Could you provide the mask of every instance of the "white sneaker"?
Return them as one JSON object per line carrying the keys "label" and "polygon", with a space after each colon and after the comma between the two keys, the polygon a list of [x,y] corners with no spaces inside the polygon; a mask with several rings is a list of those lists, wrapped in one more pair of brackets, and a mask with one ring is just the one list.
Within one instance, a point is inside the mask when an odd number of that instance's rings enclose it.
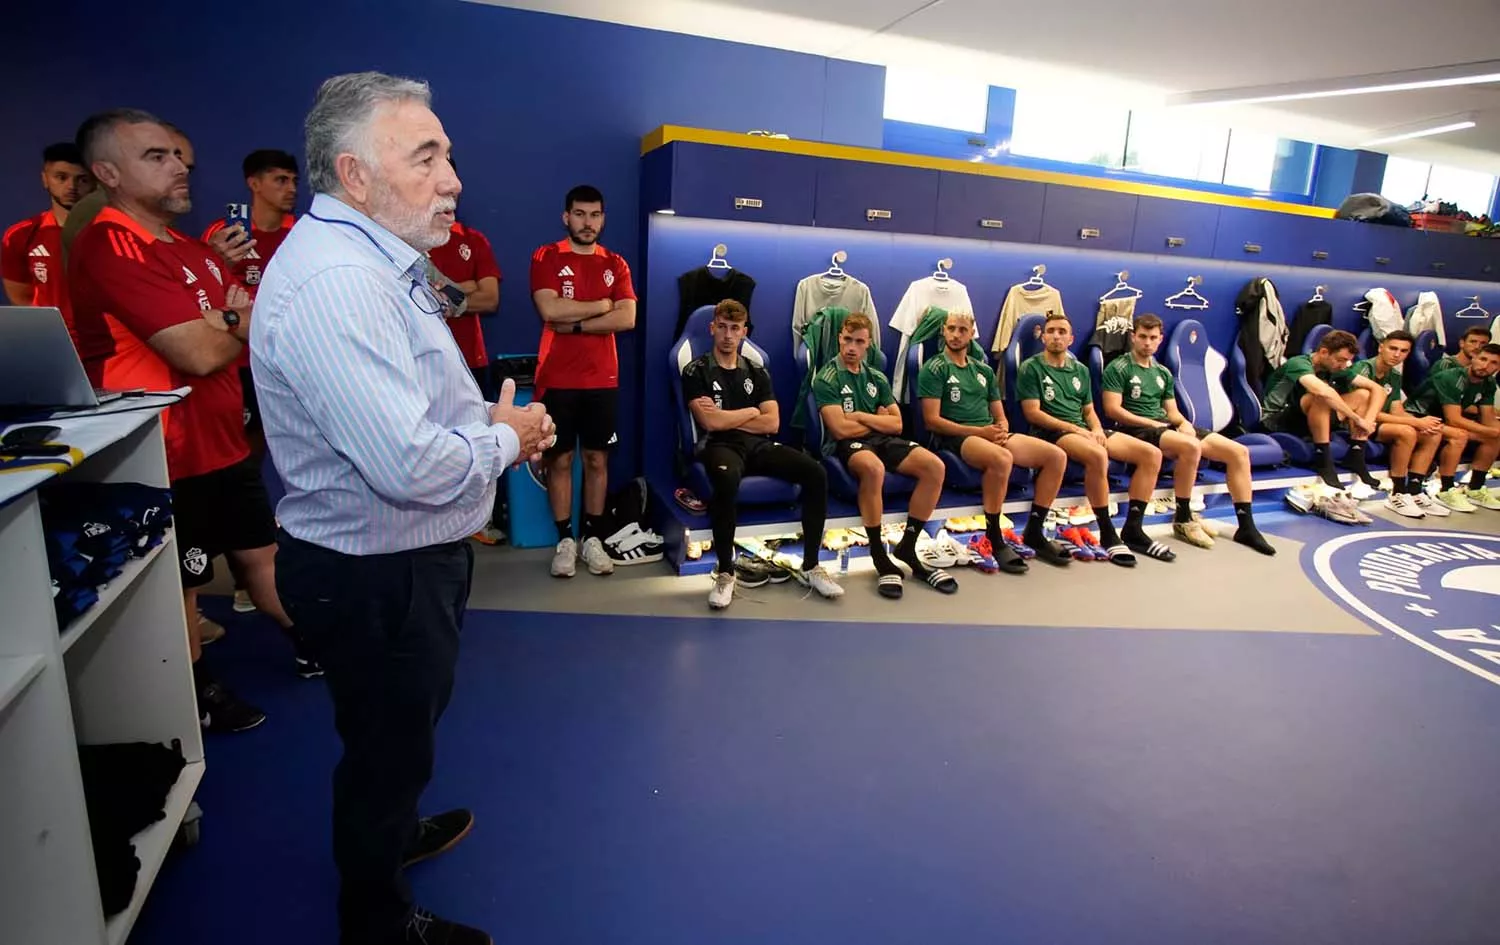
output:
{"label": "white sneaker", "polygon": [[614,572],[614,563],[604,548],[602,541],[596,537],[589,537],[583,542],[579,556],[593,575],[608,575]]}
{"label": "white sneaker", "polygon": [[1352,484],[1348,486],[1346,491],[1353,500],[1357,502],[1366,501],[1374,497],[1378,494],[1377,490],[1371,487],[1356,477]]}
{"label": "white sneaker", "polygon": [[604,547],[611,560],[620,565],[635,565],[661,561],[664,556],[664,543],[659,535],[649,530],[642,530],[638,523],[631,522],[604,541]]}
{"label": "white sneaker", "polygon": [[1447,517],[1451,515],[1451,511],[1447,507],[1436,501],[1424,491],[1409,496],[1426,515],[1437,517]]}
{"label": "white sneaker", "polygon": [[714,574],[714,583],[708,598],[709,608],[717,610],[727,608],[732,601],[736,582],[734,572],[715,572]]}
{"label": "white sneaker", "polygon": [[1385,508],[1399,515],[1410,518],[1419,519],[1425,517],[1425,513],[1412,496],[1397,493],[1389,496],[1383,503]]}
{"label": "white sneaker", "polygon": [[810,571],[798,572],[805,575],[807,585],[821,596],[828,599],[836,599],[844,596],[844,589],[823,566],[819,565]]}
{"label": "white sneaker", "polygon": [[251,599],[247,590],[242,589],[238,589],[234,591],[233,611],[237,613],[250,613],[255,611],[256,607]]}
{"label": "white sneaker", "polygon": [[578,553],[576,541],[570,537],[558,542],[551,565],[551,575],[555,577],[569,578],[574,577]]}

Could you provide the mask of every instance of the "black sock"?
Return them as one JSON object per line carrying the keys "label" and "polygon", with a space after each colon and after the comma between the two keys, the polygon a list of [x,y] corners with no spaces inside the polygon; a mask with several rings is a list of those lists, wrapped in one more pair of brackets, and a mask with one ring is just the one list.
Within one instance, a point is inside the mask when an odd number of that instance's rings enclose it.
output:
{"label": "black sock", "polygon": [[1102,546],[1106,549],[1120,543],[1119,537],[1110,518],[1107,505],[1093,508],[1099,529],[1099,539]]}
{"label": "black sock", "polygon": [[555,521],[559,541],[569,539],[573,537],[571,519],[564,519]]}
{"label": "black sock", "polygon": [[195,686],[195,692],[200,695],[215,680],[203,669],[201,660],[192,664],[192,670]]}
{"label": "black sock", "polygon": [[1251,502],[1235,502],[1233,505],[1239,527],[1255,528],[1253,517]]}
{"label": "black sock", "polygon": [[1238,528],[1233,538],[1235,542],[1249,547],[1263,554],[1274,555],[1275,550],[1259,531],[1253,519],[1251,502],[1237,502],[1233,505],[1238,522]]}
{"label": "black sock", "polygon": [[1363,441],[1356,440],[1351,443],[1343,463],[1346,469],[1351,470],[1359,480],[1372,487],[1378,486],[1379,482],[1370,475],[1365,461],[1365,446]]}
{"label": "black sock", "polygon": [[1417,495],[1422,492],[1427,478],[1426,474],[1412,472],[1408,474],[1406,493],[1412,495]]}
{"label": "black sock", "polygon": [[[1176,507],[1174,519],[1174,523],[1186,523],[1192,520],[1191,498],[1186,498],[1178,497],[1176,500]],[[1131,505],[1133,510],[1135,503],[1132,501]]]}
{"label": "black sock", "polygon": [[917,540],[924,529],[924,522],[914,517],[908,516],[906,527],[895,552],[904,560],[908,556],[914,556]]}
{"label": "black sock", "polygon": [[1475,490],[1484,488],[1487,479],[1488,469],[1473,468],[1470,473],[1469,488]]}
{"label": "black sock", "polygon": [[1336,488],[1341,488],[1342,484],[1334,469],[1329,450],[1329,443],[1313,443],[1313,459],[1314,469],[1326,484]]}
{"label": "black sock", "polygon": [[896,567],[890,559],[881,536],[881,525],[865,526],[869,542],[870,556],[879,575],[900,574],[900,569]]}
{"label": "black sock", "polygon": [[1449,491],[1455,487],[1455,476],[1447,475],[1440,475],[1441,487],[1443,491]]}
{"label": "black sock", "polygon": [[1030,545],[1038,544],[1045,540],[1044,528],[1046,519],[1050,509],[1046,506],[1033,504],[1023,536],[1023,540]]}
{"label": "black sock", "polygon": [[604,537],[605,519],[604,515],[593,515],[585,514],[582,526],[582,537],[586,538],[595,537],[602,541]]}
{"label": "black sock", "polygon": [[986,536],[991,543],[993,549],[998,550],[1003,544],[1003,540],[999,521],[1000,517],[999,513],[985,513],[986,529]]}

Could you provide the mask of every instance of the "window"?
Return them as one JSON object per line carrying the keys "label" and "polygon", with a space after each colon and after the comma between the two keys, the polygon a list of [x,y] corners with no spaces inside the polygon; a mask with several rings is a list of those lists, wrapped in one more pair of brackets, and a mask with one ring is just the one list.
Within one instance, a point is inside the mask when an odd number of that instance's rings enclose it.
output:
{"label": "window", "polygon": [[883,114],[885,119],[919,124],[981,134],[986,131],[989,89],[984,81],[963,80],[950,76],[909,69],[887,68]]}
{"label": "window", "polygon": [[1125,168],[1143,173],[1192,180],[1219,183],[1223,175],[1229,132],[1226,128],[1199,125],[1185,121],[1179,116],[1137,111],[1130,114],[1129,136],[1125,150]]}
{"label": "window", "polygon": [[[1229,138],[1222,179],[1223,184],[1263,191],[1271,191],[1283,139],[1255,132],[1231,131]],[[1289,140],[1285,146],[1289,150],[1292,144]]]}
{"label": "window", "polygon": [[1067,98],[1020,89],[1016,94],[1011,153],[1058,161],[1119,168],[1124,162],[1129,110],[1093,104],[1076,98]]}
{"label": "window", "polygon": [[1408,207],[1421,200],[1427,192],[1427,182],[1432,169],[1430,164],[1396,156],[1388,156],[1385,172],[1381,187],[1381,195],[1399,206]]}
{"label": "window", "polygon": [[1489,213],[1495,193],[1496,181],[1495,176],[1476,171],[1433,165],[1427,182],[1427,193],[1430,198],[1456,204],[1460,210],[1477,216]]}

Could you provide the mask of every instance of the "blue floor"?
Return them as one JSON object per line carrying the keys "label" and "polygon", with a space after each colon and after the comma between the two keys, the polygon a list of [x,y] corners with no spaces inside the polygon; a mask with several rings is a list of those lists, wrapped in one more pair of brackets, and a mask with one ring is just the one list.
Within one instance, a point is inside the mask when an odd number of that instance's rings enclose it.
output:
{"label": "blue floor", "polygon": [[[1497,876],[1500,715],[1495,688],[1390,636],[1060,629],[570,616],[476,612],[469,617],[455,698],[441,726],[437,774],[425,802],[430,811],[465,804],[477,813],[476,831],[450,854],[411,870],[419,901],[438,912],[486,927],[500,943],[991,945],[998,943],[1361,943],[1495,942],[1500,924]],[[271,717],[257,732],[209,740],[202,844],[169,859],[131,941],[137,945],[334,943],[335,876],[328,850],[329,774],[338,750],[323,685],[293,678],[283,644],[264,622],[215,610],[232,632],[208,651],[235,687],[260,699]]]}

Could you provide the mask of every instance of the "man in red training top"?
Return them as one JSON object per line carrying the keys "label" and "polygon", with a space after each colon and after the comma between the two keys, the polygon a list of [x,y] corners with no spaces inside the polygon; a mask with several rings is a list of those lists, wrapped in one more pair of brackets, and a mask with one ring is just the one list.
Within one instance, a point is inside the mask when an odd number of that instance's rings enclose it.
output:
{"label": "man in red training top", "polygon": [[84,166],[77,148],[73,143],[58,143],[43,150],[42,183],[50,199],[50,207],[38,215],[23,220],[6,229],[0,243],[0,268],[6,297],[12,305],[55,307],[60,310],[77,345],[64,267],[61,236],[62,228],[74,206],[96,188],[93,177]]}
{"label": "man in red training top", "polygon": [[[548,497],[560,538],[551,565],[552,576],[571,578],[580,556],[592,574],[612,574],[613,563],[603,545],[603,515],[607,492],[609,450],[617,444],[618,360],[614,334],[634,328],[637,303],[628,263],[596,242],[605,222],[603,195],[594,187],[581,184],[567,193],[562,220],[569,234],[562,241],[542,246],[532,255],[531,292],[543,326],[535,388],[556,426],[556,444],[546,455]],[[581,444],[584,460],[583,539],[581,550],[571,533],[572,464],[575,442]]]}

